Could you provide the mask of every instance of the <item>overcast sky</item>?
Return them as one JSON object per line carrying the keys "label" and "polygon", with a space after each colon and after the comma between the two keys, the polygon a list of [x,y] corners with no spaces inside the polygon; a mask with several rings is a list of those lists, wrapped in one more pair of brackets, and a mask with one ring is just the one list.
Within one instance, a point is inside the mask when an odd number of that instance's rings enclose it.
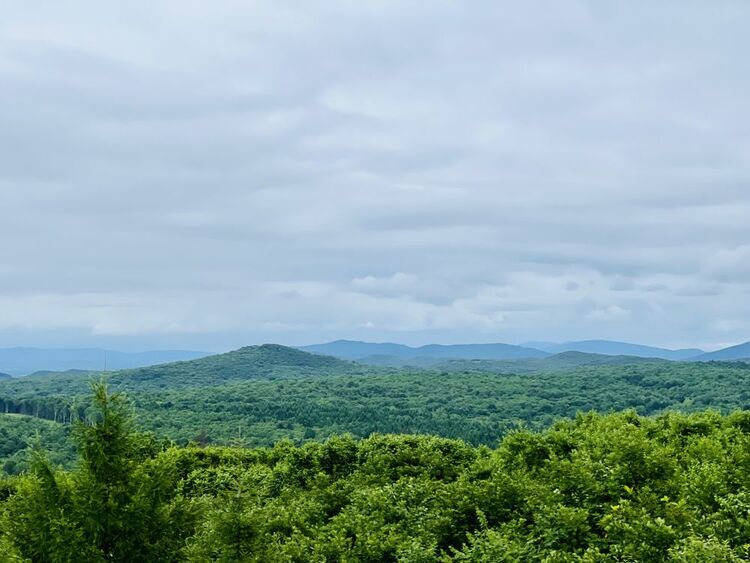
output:
{"label": "overcast sky", "polygon": [[302,344],[341,338],[405,342],[509,342],[609,338],[659,345],[716,347],[750,340],[750,1],[733,1],[355,1],[177,1],[81,2],[3,1],[0,22],[0,345],[101,345],[125,349],[172,347],[219,350],[260,342]]}

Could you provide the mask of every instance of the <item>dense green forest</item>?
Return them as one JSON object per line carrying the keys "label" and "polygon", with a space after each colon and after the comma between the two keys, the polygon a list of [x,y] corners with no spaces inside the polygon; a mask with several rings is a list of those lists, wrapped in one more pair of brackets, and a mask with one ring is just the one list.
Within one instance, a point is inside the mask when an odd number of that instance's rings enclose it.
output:
{"label": "dense green forest", "polygon": [[0,382],[0,456],[6,476],[0,480],[0,551],[8,561],[383,561],[423,562],[432,561],[747,561],[750,537],[750,412],[750,365],[743,363],[681,363],[577,354],[521,362],[449,361],[429,369],[366,366],[277,346],[260,346],[191,361],[109,373],[51,373]]}
{"label": "dense green forest", "polygon": [[49,452],[50,461],[57,464],[69,465],[75,458],[75,450],[74,445],[70,439],[70,425],[65,425],[27,415],[11,414],[0,414],[0,459],[2,463],[0,467],[0,472],[15,474],[28,467],[29,446],[43,448]]}
{"label": "dense green forest", "polygon": [[[536,429],[545,428],[561,417],[574,417],[578,411],[614,412],[630,408],[643,415],[657,414],[667,410],[696,411],[710,407],[725,412],[737,409],[750,409],[750,365],[746,363],[683,363],[612,358],[605,362],[592,355],[569,355],[544,364],[542,371],[531,369],[539,363],[534,359],[516,374],[496,370],[492,361],[452,363],[443,370],[396,369],[365,366],[278,346],[259,346],[198,360],[103,374],[112,389],[127,391],[143,428],[180,444],[240,444],[252,447],[271,445],[287,437],[298,443],[344,433],[364,438],[375,432],[425,434],[461,439],[473,445],[494,445],[510,429],[524,425]],[[93,375],[64,373],[34,376],[0,383],[0,412],[28,415],[53,421],[62,427],[58,432],[46,425],[37,429],[54,451],[56,460],[70,464],[73,459],[71,442],[59,439],[73,420],[85,418],[92,407],[87,395]],[[0,425],[22,427],[13,434],[17,439],[0,450],[0,462],[10,474],[25,468],[23,451],[32,433],[16,419],[6,419]]]}
{"label": "dense green forest", "polygon": [[631,411],[611,415],[582,414],[541,431],[514,429],[494,448],[439,437],[376,434],[360,441],[346,434],[298,446],[286,439],[269,448],[174,446],[148,433],[138,432],[131,407],[124,397],[96,384],[87,417],[71,424],[79,458],[73,470],[59,470],[37,448],[29,472],[0,480],[0,551],[7,562],[193,561],[258,562],[581,562],[614,561],[732,562],[748,560],[750,544],[750,412],[723,415],[715,411],[642,417]]}

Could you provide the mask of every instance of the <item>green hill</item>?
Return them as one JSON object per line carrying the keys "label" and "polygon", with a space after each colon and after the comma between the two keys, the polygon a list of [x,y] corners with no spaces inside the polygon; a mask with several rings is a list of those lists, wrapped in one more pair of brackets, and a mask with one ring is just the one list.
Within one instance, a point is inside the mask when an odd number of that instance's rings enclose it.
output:
{"label": "green hill", "polygon": [[[508,429],[522,423],[541,428],[561,418],[592,410],[607,412],[631,408],[642,414],[655,414],[671,409],[691,411],[712,407],[725,411],[750,408],[750,366],[742,363],[681,363],[608,357],[607,364],[598,356],[563,355],[555,369],[500,371],[491,363],[466,363],[453,370],[373,368],[278,346],[259,346],[190,362],[106,374],[112,390],[126,390],[132,399],[144,428],[183,444],[189,441],[224,443],[236,441],[255,446],[268,445],[285,437],[301,442],[347,432],[363,438],[374,432],[433,434],[466,440],[474,444],[494,444]],[[0,382],[0,411],[29,414],[61,422],[87,416],[90,376],[59,375]],[[592,363],[565,368],[564,361]]]}
{"label": "green hill", "polygon": [[336,358],[308,353],[293,348],[270,344],[244,347],[235,351],[192,360],[112,372],[97,372],[73,370],[62,372],[39,372],[31,376],[0,382],[0,396],[7,393],[20,398],[55,396],[86,395],[92,381],[102,378],[106,379],[114,388],[131,391],[154,391],[184,387],[201,387],[221,385],[234,381],[299,378],[335,375],[355,375],[373,371],[369,368]]}
{"label": "green hill", "polygon": [[293,348],[272,344],[266,344],[258,346],[247,346],[231,352],[198,359],[116,372],[109,376],[111,384],[138,385],[191,386],[219,385],[232,381],[239,381],[269,379],[280,379],[334,375],[354,375],[366,371],[363,367],[345,360],[309,353]]}

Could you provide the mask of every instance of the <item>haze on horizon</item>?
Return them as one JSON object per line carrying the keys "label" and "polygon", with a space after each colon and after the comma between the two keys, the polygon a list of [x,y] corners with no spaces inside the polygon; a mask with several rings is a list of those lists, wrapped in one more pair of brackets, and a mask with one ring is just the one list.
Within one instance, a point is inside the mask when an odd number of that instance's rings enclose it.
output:
{"label": "haze on horizon", "polygon": [[750,340],[750,43],[748,2],[456,2],[232,1],[202,2],[31,2],[4,5],[0,28],[0,346],[100,346],[121,349],[176,348],[215,350],[262,342],[305,344],[342,338],[406,343],[562,341],[605,338],[659,346],[713,349]]}

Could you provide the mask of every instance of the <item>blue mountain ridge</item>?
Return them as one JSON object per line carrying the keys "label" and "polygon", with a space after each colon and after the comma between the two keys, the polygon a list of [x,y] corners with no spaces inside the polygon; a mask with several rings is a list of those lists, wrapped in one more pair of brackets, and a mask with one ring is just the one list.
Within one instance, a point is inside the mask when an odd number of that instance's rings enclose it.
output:
{"label": "blue mountain ridge", "polygon": [[[613,356],[625,356],[645,358],[655,358],[676,361],[696,359],[705,355],[705,351],[695,348],[674,350],[631,343],[605,340],[591,340],[560,343],[542,342],[530,342],[520,345],[498,343],[486,344],[465,344],[443,345],[432,344],[418,347],[412,347],[395,343],[375,343],[346,340],[338,340],[332,342],[299,347],[303,351],[329,355],[350,360],[372,357],[409,359],[413,358],[478,359],[495,360],[541,358],[568,352],[577,352]],[[750,357],[749,353],[740,357]]]}
{"label": "blue mountain ridge", "polygon": [[588,340],[584,341],[577,341],[554,344],[537,343],[539,349],[552,353],[559,353],[572,351],[595,354],[612,355],[619,355],[656,358],[678,361],[690,359],[705,353],[704,351],[696,348],[674,350],[631,343],[605,340]]}
{"label": "blue mountain ridge", "polygon": [[750,359],[750,342],[745,342],[747,343],[740,344],[712,352],[702,354],[692,359],[698,361],[726,361]]}
{"label": "blue mountain ridge", "polygon": [[50,371],[85,370],[100,371],[106,368],[110,370],[126,369],[200,358],[210,354],[204,352],[177,350],[157,350],[142,352],[123,352],[94,348],[65,348],[55,349],[24,347],[0,349],[0,372],[5,372],[13,376],[20,376],[41,371]]}
{"label": "blue mountain ridge", "polygon": [[388,356],[400,358],[416,358],[420,357],[466,359],[504,359],[541,358],[553,355],[547,352],[527,347],[500,343],[486,344],[464,344],[444,345],[432,344],[419,347],[411,347],[404,345],[392,343],[371,343],[358,341],[338,340],[333,342],[299,347],[304,351],[334,356],[345,359],[354,360],[370,356]]}

